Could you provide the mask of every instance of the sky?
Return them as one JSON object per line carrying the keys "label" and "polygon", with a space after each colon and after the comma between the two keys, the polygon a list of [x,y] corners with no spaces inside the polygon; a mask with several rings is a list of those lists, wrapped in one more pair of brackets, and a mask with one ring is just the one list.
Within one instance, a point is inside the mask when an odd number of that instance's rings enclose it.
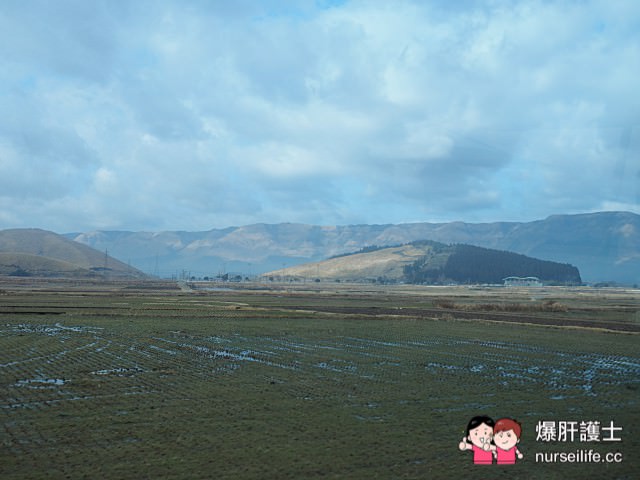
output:
{"label": "sky", "polygon": [[57,0],[3,0],[0,4],[0,228],[35,227],[63,233],[97,230],[198,231],[257,223],[296,222],[321,225],[464,221],[470,222],[533,221],[550,215],[620,210],[640,213],[640,7],[638,0],[497,1],[321,1]]}

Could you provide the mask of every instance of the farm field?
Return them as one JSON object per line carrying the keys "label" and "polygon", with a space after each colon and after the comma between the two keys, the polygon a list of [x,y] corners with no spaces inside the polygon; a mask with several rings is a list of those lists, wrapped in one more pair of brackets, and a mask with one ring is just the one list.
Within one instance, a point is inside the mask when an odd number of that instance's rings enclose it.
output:
{"label": "farm field", "polygon": [[[592,478],[637,479],[640,471],[640,294],[639,290],[574,288],[488,288],[354,285],[340,284],[239,284],[233,288],[196,284],[179,288],[171,283],[96,283],[2,280],[0,292],[0,479],[153,478],[187,479],[442,478]],[[519,447],[525,457],[513,466],[474,466],[471,454],[457,449],[469,419],[476,415],[516,418],[524,427]],[[543,441],[535,431],[541,422],[600,422],[599,442],[574,439]],[[537,463],[536,454],[580,451],[618,454],[616,463]]]}

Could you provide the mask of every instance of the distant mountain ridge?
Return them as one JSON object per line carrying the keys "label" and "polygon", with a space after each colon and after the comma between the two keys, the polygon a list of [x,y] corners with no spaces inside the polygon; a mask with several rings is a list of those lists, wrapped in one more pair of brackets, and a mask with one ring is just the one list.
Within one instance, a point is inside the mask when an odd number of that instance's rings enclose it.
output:
{"label": "distant mountain ridge", "polygon": [[100,252],[88,246],[71,240],[55,233],[38,229],[9,229],[0,231],[0,275],[19,276],[62,277],[116,277],[139,278],[145,277],[144,273],[114,258],[107,253]]}
{"label": "distant mountain ridge", "polygon": [[102,251],[106,249],[117,258],[127,259],[138,268],[150,274],[168,276],[188,272],[196,276],[215,275],[221,272],[239,271],[248,274],[258,274],[286,267],[317,261],[372,245],[398,245],[420,240],[432,240],[448,244],[460,243],[513,252],[536,258],[575,265],[580,271],[584,282],[614,281],[630,284],[640,284],[640,215],[628,212],[599,212],[573,215],[554,215],[542,220],[522,222],[466,223],[462,222],[373,225],[321,226],[288,223],[280,224],[259,224],[197,232],[147,232],[99,231],[70,234],[66,236]]}

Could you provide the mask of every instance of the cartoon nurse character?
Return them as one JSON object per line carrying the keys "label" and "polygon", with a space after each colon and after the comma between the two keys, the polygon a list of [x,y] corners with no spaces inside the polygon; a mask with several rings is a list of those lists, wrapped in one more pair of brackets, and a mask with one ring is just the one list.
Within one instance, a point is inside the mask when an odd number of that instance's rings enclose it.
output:
{"label": "cartoon nurse character", "polygon": [[516,457],[521,460],[524,456],[518,449],[516,445],[519,443],[522,429],[520,423],[510,418],[502,418],[495,422],[493,429],[493,437],[496,448],[494,454],[497,459],[497,464],[503,465],[516,464]]}
{"label": "cartoon nurse character", "polygon": [[496,448],[491,443],[495,423],[489,416],[476,416],[471,419],[468,424],[465,435],[459,445],[460,451],[472,450],[474,464],[479,465],[485,465],[492,464],[493,458],[492,450]]}

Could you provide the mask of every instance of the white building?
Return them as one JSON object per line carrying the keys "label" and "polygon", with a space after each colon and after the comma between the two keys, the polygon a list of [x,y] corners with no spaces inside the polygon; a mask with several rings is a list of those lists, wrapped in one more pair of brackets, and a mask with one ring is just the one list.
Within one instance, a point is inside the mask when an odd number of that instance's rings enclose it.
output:
{"label": "white building", "polygon": [[532,277],[534,276],[526,277],[521,277],[511,276],[503,279],[504,286],[512,287],[515,286],[524,286],[528,287],[535,286],[537,287],[542,286],[542,283],[538,277]]}

